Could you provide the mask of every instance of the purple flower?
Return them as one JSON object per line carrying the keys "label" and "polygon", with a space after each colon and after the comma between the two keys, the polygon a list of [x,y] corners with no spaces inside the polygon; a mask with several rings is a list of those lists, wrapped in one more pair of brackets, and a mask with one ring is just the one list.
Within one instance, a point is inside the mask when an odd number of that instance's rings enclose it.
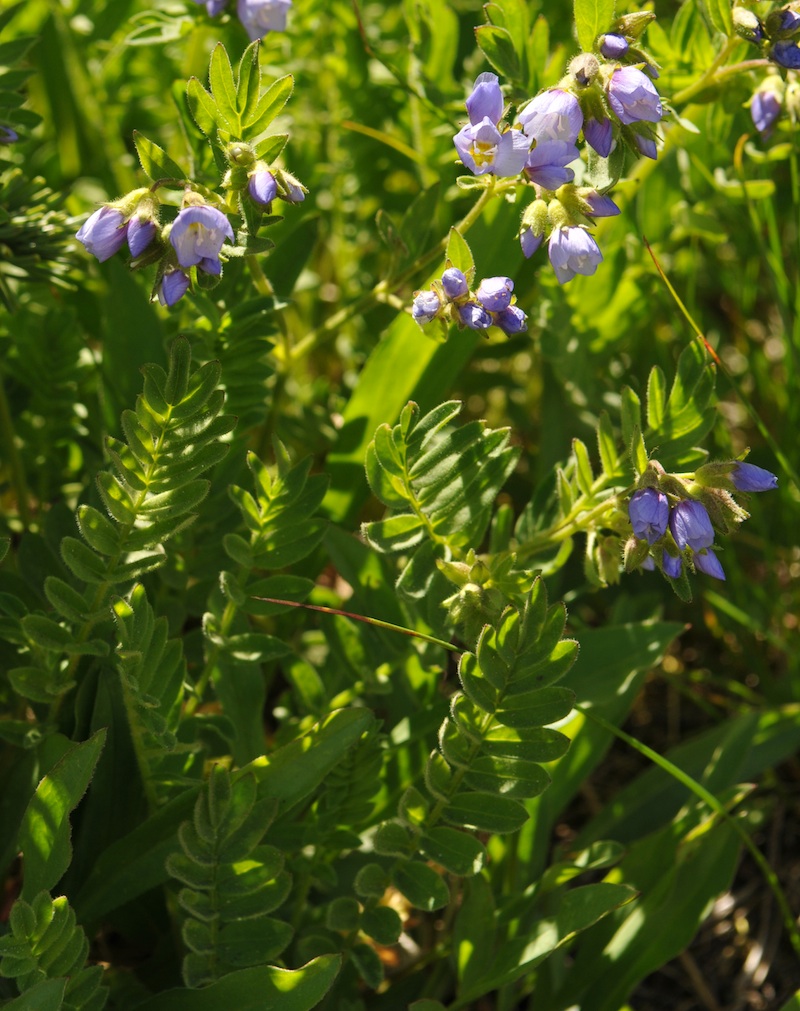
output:
{"label": "purple flower", "polygon": [[637,147],[642,155],[653,160],[657,160],[657,147],[654,139],[638,132],[634,131],[633,136]]}
{"label": "purple flower", "polygon": [[574,172],[565,166],[579,157],[579,152],[574,143],[557,140],[538,141],[528,156],[525,165],[525,173],[531,181],[549,190],[555,190],[564,183],[571,182],[574,178]]}
{"label": "purple flower", "polygon": [[561,141],[571,145],[575,144],[583,123],[583,116],[579,103],[573,94],[560,89],[550,89],[535,97],[519,114],[519,120],[527,137],[541,141]]}
{"label": "purple flower", "polygon": [[442,305],[438,295],[433,290],[425,290],[417,293],[412,304],[412,317],[421,325],[425,325],[431,322],[440,312]]}
{"label": "purple flower", "polygon": [[194,265],[211,274],[217,275],[221,274],[220,251],[226,237],[233,242],[234,234],[230,222],[222,212],[209,205],[191,205],[181,210],[172,226],[169,237],[170,241],[176,252],[178,261],[181,267],[190,267]]}
{"label": "purple flower", "polygon": [[104,262],[116,253],[125,242],[127,230],[127,224],[121,211],[112,207],[104,206],[92,214],[77,232],[76,237],[84,245],[88,252],[95,256],[100,262]]}
{"label": "purple flower", "polygon": [[457,268],[448,268],[443,273],[441,279],[443,289],[448,298],[452,300],[459,298],[467,294],[469,289],[467,281],[465,276],[461,270]]}
{"label": "purple flower", "polygon": [[788,69],[800,70],[800,47],[793,41],[789,39],[785,39],[777,42],[772,48],[770,55],[771,59],[780,65]]}
{"label": "purple flower", "polygon": [[19,139],[19,134],[12,128],[6,125],[0,125],[0,144],[5,145],[11,144],[17,142]]}
{"label": "purple flower", "polygon": [[194,0],[194,2],[200,4],[204,3],[206,7],[207,11],[210,16],[215,16],[221,12],[227,4],[227,0]]}
{"label": "purple flower", "polygon": [[540,246],[544,237],[544,233],[535,234],[532,228],[524,228],[520,234],[520,242],[523,254],[527,258],[533,256]]}
{"label": "purple flower", "polygon": [[487,118],[496,125],[502,118],[504,103],[497,75],[490,73],[482,73],[475,81],[472,92],[465,102],[470,122],[474,127]]}
{"label": "purple flower", "polygon": [[629,66],[614,71],[607,87],[608,98],[612,109],[622,123],[627,125],[638,121],[657,122],[662,118],[663,112],[660,98],[649,77],[635,67]]}
{"label": "purple flower", "polygon": [[601,157],[607,158],[613,149],[613,127],[610,119],[604,117],[601,121],[591,117],[585,121],[583,128],[586,141]]}
{"label": "purple flower", "polygon": [[512,335],[527,330],[527,315],[518,306],[513,305],[496,314],[494,323],[508,335]]}
{"label": "purple flower", "polygon": [[778,485],[777,476],[766,470],[755,465],[746,463],[737,463],[735,468],[731,474],[731,480],[738,491],[747,492],[761,492],[775,489]]}
{"label": "purple flower", "polygon": [[695,552],[711,546],[714,540],[714,532],[708,512],[700,502],[686,499],[680,502],[672,509],[669,518],[669,526],[678,548],[682,551],[688,546]]}
{"label": "purple flower", "polygon": [[754,93],[750,106],[751,116],[755,127],[764,139],[770,136],[774,124],[781,114],[781,100],[778,94],[770,90],[761,90]]}
{"label": "purple flower", "polygon": [[277,192],[277,183],[272,173],[265,169],[257,169],[248,177],[248,192],[252,199],[259,204],[268,205],[275,199]]}
{"label": "purple flower", "polygon": [[617,60],[626,54],[629,48],[629,44],[623,36],[617,34],[609,33],[602,37],[599,48],[602,55],[611,60]]}
{"label": "purple flower", "polygon": [[477,300],[489,312],[501,312],[509,307],[514,286],[514,281],[510,277],[499,276],[483,279],[476,293]]}
{"label": "purple flower", "polygon": [[796,31],[800,28],[800,14],[788,9],[783,9],[774,13],[769,19],[769,27],[773,35],[780,33],[792,33]]}
{"label": "purple flower", "polygon": [[571,226],[554,229],[550,237],[548,251],[550,260],[559,283],[564,284],[578,274],[589,276],[594,274],[598,265],[604,258],[593,236],[581,226]]}
{"label": "purple flower", "polygon": [[134,259],[142,254],[156,235],[156,223],[150,217],[143,217],[136,214],[128,221],[127,240],[131,255]]}
{"label": "purple flower", "polygon": [[520,173],[527,159],[530,142],[521,132],[513,129],[501,133],[487,116],[480,123],[467,125],[454,137],[454,143],[462,162],[473,174],[478,175],[489,173],[504,177],[516,176]]}
{"label": "purple flower", "polygon": [[468,302],[457,307],[457,312],[458,318],[462,325],[477,330],[488,329],[493,323],[492,318],[488,312],[476,303]]}
{"label": "purple flower", "polygon": [[723,581],[726,579],[725,573],[721,564],[713,551],[709,550],[693,554],[693,561],[696,569],[706,574]]}
{"label": "purple flower", "polygon": [[644,488],[635,492],[630,501],[628,507],[630,522],[636,537],[641,540],[645,540],[652,545],[663,536],[666,531],[670,514],[668,498],[663,493],[653,488]]}
{"label": "purple flower", "polygon": [[285,31],[286,23],[288,12],[292,5],[292,0],[238,0],[237,13],[251,40],[255,40],[263,37],[270,31]]}
{"label": "purple flower", "polygon": [[640,564],[641,568],[647,571],[653,571],[655,568],[655,563],[653,559],[650,555],[646,555]]}
{"label": "purple flower", "polygon": [[681,556],[675,557],[664,551],[662,558],[662,567],[665,575],[672,578],[679,578],[682,571],[682,560]]}
{"label": "purple flower", "polygon": [[189,287],[190,281],[189,277],[181,270],[171,270],[163,276],[158,292],[158,298],[161,305],[169,307],[173,305],[183,297]]}
{"label": "purple flower", "polygon": [[591,217],[600,217],[615,216],[619,214],[620,210],[611,197],[606,194],[600,194],[595,191],[591,191],[588,193],[583,193],[583,199],[589,204]]}

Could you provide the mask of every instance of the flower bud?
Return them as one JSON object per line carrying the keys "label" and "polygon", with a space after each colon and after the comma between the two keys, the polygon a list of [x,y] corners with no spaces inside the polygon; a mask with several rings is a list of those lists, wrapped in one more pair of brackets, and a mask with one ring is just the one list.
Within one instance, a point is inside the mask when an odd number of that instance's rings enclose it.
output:
{"label": "flower bud", "polygon": [[766,31],[772,40],[789,38],[800,30],[800,14],[788,8],[785,8],[771,12],[766,19]]}
{"label": "flower bud", "polygon": [[438,316],[442,308],[440,299],[436,292],[429,290],[424,290],[416,293],[412,306],[412,316],[416,322],[421,325],[425,325],[431,322],[434,318]]}
{"label": "flower bud", "polygon": [[777,476],[766,470],[755,465],[742,462],[737,462],[731,474],[731,479],[737,490],[744,492],[761,492],[775,489],[779,485]]}
{"label": "flower bud", "polygon": [[592,83],[598,74],[600,67],[600,63],[594,55],[589,53],[581,53],[572,60],[568,69],[568,73],[581,88],[586,87]]}
{"label": "flower bud", "polygon": [[656,17],[655,13],[648,11],[641,11],[628,14],[621,17],[616,20],[611,28],[611,32],[625,36],[629,41],[635,41],[643,34],[647,27]]}
{"label": "flower bud", "polygon": [[672,510],[669,517],[669,527],[679,549],[683,551],[687,546],[696,551],[709,547],[714,543],[714,530],[706,508],[700,502],[687,499],[678,503]]}
{"label": "flower bud", "polygon": [[454,267],[450,267],[443,272],[441,280],[443,290],[449,299],[454,300],[467,295],[469,291],[469,286],[466,278],[463,272],[459,269]]}
{"label": "flower bud", "polygon": [[653,488],[643,488],[634,493],[628,505],[629,516],[632,528],[636,537],[650,544],[654,543],[662,537],[666,531],[670,515],[669,503],[667,497],[661,492]]}
{"label": "flower bud", "polygon": [[629,44],[627,40],[620,34],[609,33],[602,36],[598,39],[598,48],[602,55],[608,59],[613,60],[619,60],[628,52]]}
{"label": "flower bud", "polygon": [[760,43],[763,39],[765,34],[763,25],[759,18],[753,12],[741,7],[734,7],[732,11],[732,19],[734,28],[738,35],[749,42],[756,44]]}

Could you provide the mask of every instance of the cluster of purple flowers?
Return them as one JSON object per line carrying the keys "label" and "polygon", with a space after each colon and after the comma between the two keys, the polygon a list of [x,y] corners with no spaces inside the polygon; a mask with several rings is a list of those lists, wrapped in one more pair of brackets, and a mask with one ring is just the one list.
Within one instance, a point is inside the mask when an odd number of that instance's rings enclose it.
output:
{"label": "cluster of purple flowers", "polygon": [[509,336],[527,330],[527,316],[514,302],[512,278],[501,276],[482,279],[475,293],[471,291],[466,275],[459,268],[449,267],[444,271],[440,280],[434,282],[429,289],[416,292],[412,306],[412,316],[422,327],[438,319],[445,323],[448,319],[459,326],[477,330],[486,330],[492,326],[496,326]]}
{"label": "cluster of purple flowers", "polygon": [[745,8],[735,7],[732,12],[734,27],[740,36],[760,48],[768,58],[783,68],[794,70],[800,69],[800,47],[797,42],[800,38],[800,14],[789,5],[768,14],[763,20],[753,12]]}
{"label": "cluster of purple flowers", "polygon": [[[185,295],[191,284],[191,267],[215,277],[221,276],[223,245],[235,239],[233,228],[226,214],[189,189],[185,192],[181,209],[172,224],[161,227],[159,223],[159,204],[151,189],[139,189],[96,210],[80,228],[75,237],[102,263],[119,251],[127,241],[134,269],[159,261],[155,294],[162,305],[171,307]],[[243,183],[248,197],[256,204],[268,210],[276,197],[292,204],[304,201],[306,190],[291,174],[283,170],[271,171],[263,162],[255,161],[251,153],[252,164]]]}
{"label": "cluster of purple flowers", "polygon": [[620,213],[610,197],[587,188],[574,187],[575,172],[569,166],[580,157],[579,136],[602,157],[608,157],[620,141],[653,160],[658,155],[653,127],[663,117],[663,106],[651,79],[659,76],[655,63],[633,45],[653,15],[647,14],[618,19],[612,31],[598,38],[597,54],[585,53],[575,58],[560,86],[544,91],[522,107],[513,126],[504,121],[505,104],[497,75],[485,72],[477,78],[466,104],[469,121],[453,138],[462,164],[475,175],[494,175],[505,179],[520,176],[535,189],[536,199],[523,214],[520,237],[523,254],[529,258],[549,235],[549,256],[559,282],[564,283],[578,274],[592,275],[604,257],[588,229],[596,217]]}
{"label": "cluster of purple flowers", "polygon": [[696,491],[697,497],[679,497],[675,492],[681,485],[674,480],[667,482],[667,492],[656,486],[642,487],[635,492],[628,503],[628,513],[635,540],[633,548],[639,548],[640,565],[647,569],[655,569],[657,560],[665,576],[676,579],[682,575],[684,562],[689,561],[694,569],[721,580],[726,579],[723,568],[713,549],[716,531],[710,512],[718,516],[722,527],[725,510],[736,520],[745,519],[747,514],[736,505],[729,492],[761,492],[777,488],[777,477],[765,469],[742,462],[718,465],[713,464],[701,469],[695,476],[703,481],[713,481],[711,486],[703,484]]}
{"label": "cluster of purple flowers", "polygon": [[[293,0],[237,0],[237,14],[252,41],[261,38],[271,31],[284,31],[286,27],[287,16]],[[216,16],[227,6],[228,0],[194,0],[195,3],[204,4],[210,16]]]}

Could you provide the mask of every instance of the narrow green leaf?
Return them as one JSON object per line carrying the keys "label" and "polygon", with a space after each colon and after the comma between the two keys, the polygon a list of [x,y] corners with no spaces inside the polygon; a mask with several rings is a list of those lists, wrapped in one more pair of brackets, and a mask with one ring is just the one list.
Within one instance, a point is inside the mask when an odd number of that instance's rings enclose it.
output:
{"label": "narrow green leaf", "polygon": [[516,49],[514,39],[509,31],[503,28],[492,25],[482,25],[475,29],[475,34],[478,45],[491,65],[503,76],[514,82],[521,82],[522,76],[522,67]]}
{"label": "narrow green leaf", "polygon": [[201,131],[210,139],[214,137],[216,133],[218,114],[216,105],[212,97],[205,89],[197,78],[193,77],[188,80],[186,92],[187,100],[191,114]]}
{"label": "narrow green leaf", "polygon": [[261,40],[257,39],[248,46],[241,58],[238,69],[237,78],[237,108],[242,123],[246,126],[251,113],[258,101],[260,89],[260,60],[259,53]]}
{"label": "narrow green leaf", "polygon": [[705,12],[712,26],[718,31],[727,36],[732,35],[732,24],[731,5],[730,0],[699,0],[699,5]]}
{"label": "narrow green leaf", "polygon": [[614,16],[615,0],[574,0],[574,14],[579,44],[586,53],[593,50],[598,36],[610,29]]}
{"label": "narrow green leaf", "polygon": [[68,980],[64,978],[42,980],[24,993],[10,1002],[4,1005],[4,1011],[61,1011],[65,990]]}
{"label": "narrow green leaf", "polygon": [[664,421],[667,396],[666,380],[662,370],[656,365],[650,372],[647,388],[647,421],[650,429],[657,430]]}
{"label": "narrow green leaf", "polygon": [[417,515],[409,513],[403,513],[389,518],[385,520],[363,524],[362,533],[369,543],[379,551],[387,553],[399,551],[407,551],[420,543],[426,534],[426,527],[422,518]]}
{"label": "narrow green leaf", "polygon": [[620,406],[623,442],[626,447],[630,447],[635,429],[642,430],[641,406],[639,398],[629,386],[624,386],[621,392]]}
{"label": "narrow green leaf", "polygon": [[80,532],[91,548],[103,554],[110,556],[117,554],[120,547],[120,537],[119,530],[104,516],[96,509],[86,504],[79,506],[77,513],[77,520]]}
{"label": "narrow green leaf", "polygon": [[609,477],[617,473],[618,457],[616,442],[610,418],[606,411],[602,411],[599,417],[597,432],[598,449],[604,473]]}
{"label": "narrow green leaf", "polygon": [[209,68],[209,81],[211,92],[217,107],[218,112],[224,119],[232,137],[240,139],[241,128],[237,105],[237,95],[230,60],[224,45],[219,41],[212,51]]}
{"label": "narrow green leaf", "polygon": [[[474,259],[469,246],[463,236],[453,227],[450,231],[446,251],[446,258],[452,266],[462,271],[470,282],[474,274]],[[440,405],[444,407],[449,405]]]}
{"label": "narrow green leaf", "polygon": [[154,181],[168,178],[181,181],[187,178],[186,172],[175,162],[171,159],[161,147],[138,132],[134,130],[134,143],[144,172]]}
{"label": "narrow green leaf", "polygon": [[243,124],[248,133],[248,136],[255,137],[262,133],[279,114],[292,94],[294,86],[294,78],[290,75],[286,75],[273,83],[258,100],[257,104],[248,117],[243,120]]}
{"label": "narrow green leaf", "polygon": [[500,834],[510,833],[518,830],[528,819],[528,815],[524,807],[517,800],[485,793],[464,793],[457,796],[443,811],[443,818],[452,824],[459,825],[477,831],[483,831]]}
{"label": "narrow green leaf", "polygon": [[579,488],[586,495],[591,495],[594,478],[588,450],[585,444],[579,439],[573,439],[572,447],[576,462],[576,474]]}
{"label": "narrow green leaf", "polygon": [[24,857],[25,869],[22,897],[29,900],[41,891],[50,891],[64,874],[70,862],[71,851],[69,815],[79,802],[87,789],[106,738],[106,729],[99,731],[88,740],[71,748],[41,781],[25,813],[19,835],[19,845]]}

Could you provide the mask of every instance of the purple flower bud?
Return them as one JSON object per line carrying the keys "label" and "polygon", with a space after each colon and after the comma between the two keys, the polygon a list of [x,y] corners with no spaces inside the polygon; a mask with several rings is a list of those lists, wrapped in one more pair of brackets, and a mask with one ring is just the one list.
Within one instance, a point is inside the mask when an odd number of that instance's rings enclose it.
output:
{"label": "purple flower bud", "polygon": [[700,502],[686,499],[680,502],[672,509],[669,518],[669,526],[677,546],[682,551],[688,546],[694,551],[699,551],[712,545],[714,540],[714,532],[708,512]]}
{"label": "purple flower bud", "polygon": [[710,549],[693,555],[693,561],[695,566],[699,571],[718,579],[724,581],[726,577],[722,566],[715,554]]}
{"label": "purple flower bud", "polygon": [[659,96],[649,77],[635,67],[629,66],[613,72],[607,88],[607,93],[610,105],[620,122],[627,125],[638,121],[657,122],[662,118],[663,110]]}
{"label": "purple flower bud", "polygon": [[467,281],[463,272],[457,268],[448,268],[443,273],[441,279],[443,289],[448,298],[452,300],[459,298],[467,294],[469,289]]}
{"label": "purple flower bud", "polygon": [[754,93],[750,106],[751,116],[755,127],[764,139],[770,136],[774,124],[781,114],[781,101],[779,96],[771,90],[761,90]]}
{"label": "purple flower bud", "polygon": [[590,205],[590,212],[592,217],[600,217],[615,216],[619,214],[620,210],[611,197],[606,194],[600,194],[595,191],[583,194],[583,198]]}
{"label": "purple flower bud", "polygon": [[156,224],[150,217],[142,217],[136,214],[128,221],[127,240],[131,255],[134,259],[141,255],[150,244],[155,236],[156,232]]}
{"label": "purple flower bud", "polygon": [[521,172],[527,159],[530,142],[520,131],[511,129],[501,133],[493,122],[487,117],[477,124],[465,126],[454,138],[454,144],[463,163],[473,174],[480,175],[489,173],[502,177],[513,177]]}
{"label": "purple flower bud", "polygon": [[412,304],[412,317],[421,325],[425,325],[431,322],[435,317],[439,315],[442,305],[438,295],[433,290],[425,290],[417,293]]}
{"label": "purple flower bud", "polygon": [[601,37],[599,49],[603,56],[611,60],[617,60],[626,54],[629,48],[629,44],[623,36],[611,33],[609,33]]}
{"label": "purple flower bud", "polygon": [[579,226],[571,226],[554,229],[550,237],[548,249],[549,257],[559,283],[564,284],[579,274],[587,276],[593,275],[603,258],[602,254],[593,236],[585,229]]}
{"label": "purple flower bud", "polygon": [[641,540],[646,540],[649,544],[653,544],[663,536],[666,531],[670,514],[668,498],[663,493],[653,488],[644,488],[635,492],[630,501],[628,508],[631,525],[635,536]]}
{"label": "purple flower bud", "polygon": [[497,276],[482,280],[476,294],[478,300],[485,309],[491,312],[501,312],[509,307],[514,286],[514,281],[510,277]]}
{"label": "purple flower bud", "polygon": [[465,102],[470,122],[474,126],[480,124],[483,120],[488,118],[493,124],[497,124],[502,118],[504,103],[497,75],[490,73],[482,73],[477,78],[474,84],[472,92]]}
{"label": "purple flower bud", "polygon": [[586,141],[601,157],[607,158],[613,149],[613,127],[610,119],[604,117],[601,121],[590,117],[585,121],[583,129]]}
{"label": "purple flower bud", "polygon": [[572,143],[556,140],[538,141],[530,152],[525,163],[525,173],[531,181],[549,190],[555,190],[565,183],[571,182],[574,178],[574,171],[565,167],[580,156],[577,147]]}
{"label": "purple flower bud", "polygon": [[527,331],[527,315],[517,305],[513,305],[496,314],[495,319],[495,324],[503,330],[506,335],[511,335],[522,332]]}
{"label": "purple flower bud", "polygon": [[642,155],[653,160],[657,160],[657,147],[654,139],[643,135],[638,132],[634,132],[633,136],[637,147]]}
{"label": "purple flower bud", "polygon": [[574,146],[583,123],[583,116],[579,103],[574,95],[561,89],[550,89],[535,97],[519,114],[519,120],[526,135],[538,141],[561,141]]}
{"label": "purple flower bud", "polygon": [[277,183],[272,173],[265,169],[257,169],[248,177],[248,190],[249,194],[254,201],[260,204],[267,205],[271,204],[277,194]]}
{"label": "purple flower bud", "polygon": [[655,567],[655,563],[653,558],[647,554],[640,564],[641,568],[647,571],[654,571]]}
{"label": "purple flower bud", "polygon": [[480,330],[488,328],[494,323],[489,313],[476,303],[468,302],[457,307],[457,313],[459,321],[465,326],[471,329]]}
{"label": "purple flower bud", "polygon": [[238,0],[237,13],[251,40],[255,40],[263,37],[270,31],[285,31],[286,23],[288,12],[292,5],[292,0]]}
{"label": "purple flower bud", "polygon": [[77,239],[84,245],[88,252],[95,256],[100,262],[104,262],[117,252],[125,242],[127,230],[127,224],[121,211],[113,207],[103,206],[89,217],[76,234]]}
{"label": "purple flower bud", "polygon": [[[774,34],[781,32],[792,33],[800,29],[800,15],[794,11],[786,8],[778,11],[771,17],[769,26]],[[773,24],[773,16],[775,20]]]}
{"label": "purple flower bud", "polygon": [[770,57],[773,61],[786,68],[795,70],[800,69],[800,47],[793,41],[789,39],[785,39],[775,43],[771,50]]}
{"label": "purple flower bud", "polygon": [[530,258],[538,249],[543,241],[544,233],[535,234],[532,228],[526,228],[521,231],[520,236],[520,241],[523,254],[526,258]]}
{"label": "purple flower bud", "polygon": [[171,270],[163,276],[158,292],[158,298],[161,305],[169,307],[173,305],[183,297],[189,287],[190,281],[189,277],[181,270]]}
{"label": "purple flower bud", "polygon": [[681,556],[675,557],[664,551],[662,558],[662,566],[665,575],[672,578],[679,578],[681,574],[683,562]]}
{"label": "purple flower bud", "polygon": [[755,465],[739,462],[730,476],[733,483],[738,491],[747,492],[761,492],[775,489],[779,485],[777,476],[766,470]]}
{"label": "purple flower bud", "polygon": [[0,144],[7,145],[17,142],[19,139],[19,134],[12,128],[6,125],[0,125]]}
{"label": "purple flower bud", "polygon": [[180,211],[170,231],[169,240],[176,252],[178,261],[181,267],[188,267],[196,265],[203,271],[216,275],[221,273],[219,254],[226,237],[233,242],[234,236],[232,227],[226,216],[216,208],[205,205],[191,205]]}

